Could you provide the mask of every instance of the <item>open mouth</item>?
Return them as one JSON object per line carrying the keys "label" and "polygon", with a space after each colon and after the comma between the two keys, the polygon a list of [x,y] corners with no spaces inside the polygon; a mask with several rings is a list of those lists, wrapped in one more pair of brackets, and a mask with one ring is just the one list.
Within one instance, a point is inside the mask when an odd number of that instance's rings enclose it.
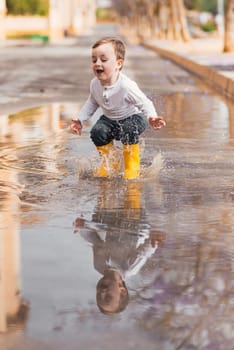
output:
{"label": "open mouth", "polygon": [[102,69],[96,69],[96,73],[99,74],[103,73],[105,71]]}

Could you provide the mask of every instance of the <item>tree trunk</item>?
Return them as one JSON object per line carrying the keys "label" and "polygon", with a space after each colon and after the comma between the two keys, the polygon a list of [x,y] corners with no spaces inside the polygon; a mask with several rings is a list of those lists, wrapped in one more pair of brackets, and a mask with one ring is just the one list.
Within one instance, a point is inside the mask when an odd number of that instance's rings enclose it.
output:
{"label": "tree trunk", "polygon": [[224,42],[224,46],[223,51],[226,52],[234,52],[234,0],[228,0],[227,2],[225,14],[225,23]]}
{"label": "tree trunk", "polygon": [[147,9],[146,10],[147,18],[150,32],[150,36],[153,37],[155,36],[155,19],[154,12],[156,5],[152,0],[146,2]]}
{"label": "tree trunk", "polygon": [[182,0],[171,0],[169,1],[171,14],[170,19],[171,23],[169,24],[172,25],[173,35],[174,40],[179,40],[188,41],[190,38],[189,32],[187,27],[186,16],[184,7],[183,2]]}
{"label": "tree trunk", "polygon": [[170,25],[172,25],[173,37],[174,40],[180,40],[182,39],[180,33],[180,26],[178,14],[179,8],[178,10],[176,0],[170,0],[170,8],[171,14],[170,21],[171,21]]}
{"label": "tree trunk", "polygon": [[173,39],[173,28],[172,21],[171,10],[168,3],[165,1],[161,0],[158,4],[158,22],[157,20],[158,27],[158,31],[157,36],[158,34],[158,39]]}
{"label": "tree trunk", "polygon": [[187,23],[186,16],[185,8],[182,0],[176,0],[178,11],[178,18],[180,25],[181,36],[183,40],[184,41],[188,41],[190,40],[190,36]]}
{"label": "tree trunk", "polygon": [[155,28],[156,24],[155,15],[155,10],[158,9],[157,28],[157,36],[159,39],[178,40],[187,41],[191,38],[188,30],[186,18],[185,8],[182,0],[116,0],[113,3],[117,11],[125,8],[126,18],[130,25],[130,30],[135,32],[136,38],[140,38],[150,36],[155,38],[156,32]]}

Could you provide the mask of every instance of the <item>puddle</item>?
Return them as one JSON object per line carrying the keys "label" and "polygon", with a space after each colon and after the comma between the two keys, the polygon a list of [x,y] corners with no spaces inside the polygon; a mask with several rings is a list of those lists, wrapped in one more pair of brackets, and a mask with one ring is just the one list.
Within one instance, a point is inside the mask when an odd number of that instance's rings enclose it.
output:
{"label": "puddle", "polygon": [[[58,104],[48,105],[0,117],[0,294],[0,349],[77,349],[77,343],[80,349],[109,349],[110,341],[113,349],[155,349],[155,343],[159,349],[220,349],[231,350],[233,342],[234,312],[234,286],[233,282],[234,262],[234,233],[233,228],[234,200],[233,161],[234,135],[233,106],[214,95],[198,91],[186,94],[174,93],[162,97],[168,127],[158,133],[148,129],[143,137],[142,150],[142,176],[138,181],[126,182],[119,176],[105,180],[92,177],[93,168],[98,165],[98,156],[94,146],[88,138],[91,125],[87,125],[81,137],[67,133],[68,122],[80,106],[75,104]],[[101,313],[97,303],[96,294],[97,286],[108,266],[123,277],[125,288],[118,279],[122,293],[128,292],[128,298],[120,312],[109,314]],[[106,300],[109,309],[116,300],[116,287],[111,276],[108,281],[111,285],[112,291]]]}

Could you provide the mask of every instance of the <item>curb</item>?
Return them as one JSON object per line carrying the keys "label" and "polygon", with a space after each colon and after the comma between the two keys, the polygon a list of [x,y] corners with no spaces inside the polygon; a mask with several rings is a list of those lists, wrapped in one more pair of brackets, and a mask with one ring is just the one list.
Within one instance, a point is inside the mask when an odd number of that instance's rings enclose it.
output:
{"label": "curb", "polygon": [[162,56],[171,60],[183,68],[198,76],[202,80],[209,86],[214,89],[221,94],[233,100],[234,98],[234,80],[205,65],[200,64],[188,58],[181,54],[178,54],[169,50],[163,49],[155,45],[148,42],[143,42],[142,44],[143,46],[156,52]]}

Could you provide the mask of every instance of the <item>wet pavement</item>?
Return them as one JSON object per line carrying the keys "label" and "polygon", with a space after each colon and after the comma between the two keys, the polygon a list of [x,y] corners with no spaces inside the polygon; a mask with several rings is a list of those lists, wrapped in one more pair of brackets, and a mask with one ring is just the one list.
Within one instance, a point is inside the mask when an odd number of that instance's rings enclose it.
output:
{"label": "wet pavement", "polygon": [[[93,36],[85,36],[71,47],[40,48],[44,66],[50,61],[52,81],[44,87],[48,73],[41,77],[40,84],[35,72],[34,84],[15,85],[14,91],[9,88],[11,98],[20,98],[12,108],[19,106],[19,112],[6,113],[0,117],[1,146],[0,153],[0,350],[99,349],[145,349],[153,350],[196,349],[233,350],[234,304],[234,237],[233,224],[234,202],[233,161],[234,137],[233,103],[214,93],[201,82],[171,62],[140,46],[128,45],[125,72],[134,79],[154,102],[158,111],[167,120],[167,127],[159,131],[147,130],[141,139],[142,162],[142,175],[138,181],[124,181],[121,175],[105,180],[94,178],[93,172],[98,164],[98,155],[89,138],[91,124],[87,124],[81,137],[66,133],[68,122],[85,99],[91,74],[89,64],[89,48],[94,39],[102,35],[107,28],[99,26]],[[96,287],[107,265],[122,273],[130,297],[122,312],[110,314],[100,312],[96,299]],[[31,51],[27,48],[19,48],[19,57],[29,65],[25,55],[27,51],[32,63],[39,51]],[[61,82],[61,70],[66,76],[76,63],[79,69],[67,77],[68,85],[55,87],[56,82]],[[20,111],[21,101],[29,107],[37,103],[36,107]],[[37,87],[45,89],[40,103]],[[57,62],[52,66],[53,56],[61,52]],[[61,66],[62,58],[66,57],[67,67]],[[9,58],[10,50],[4,54]],[[77,73],[81,79],[77,83]]]}
{"label": "wet pavement", "polygon": [[223,51],[224,39],[216,34],[215,36],[207,34],[202,38],[193,38],[186,42],[180,42],[168,40],[164,40],[146,39],[142,41],[145,47],[150,48],[160,54],[161,56],[171,60],[193,74],[197,76],[209,86],[214,89],[219,93],[233,101],[234,97],[234,75],[233,71],[234,53],[232,52],[227,53]]}

